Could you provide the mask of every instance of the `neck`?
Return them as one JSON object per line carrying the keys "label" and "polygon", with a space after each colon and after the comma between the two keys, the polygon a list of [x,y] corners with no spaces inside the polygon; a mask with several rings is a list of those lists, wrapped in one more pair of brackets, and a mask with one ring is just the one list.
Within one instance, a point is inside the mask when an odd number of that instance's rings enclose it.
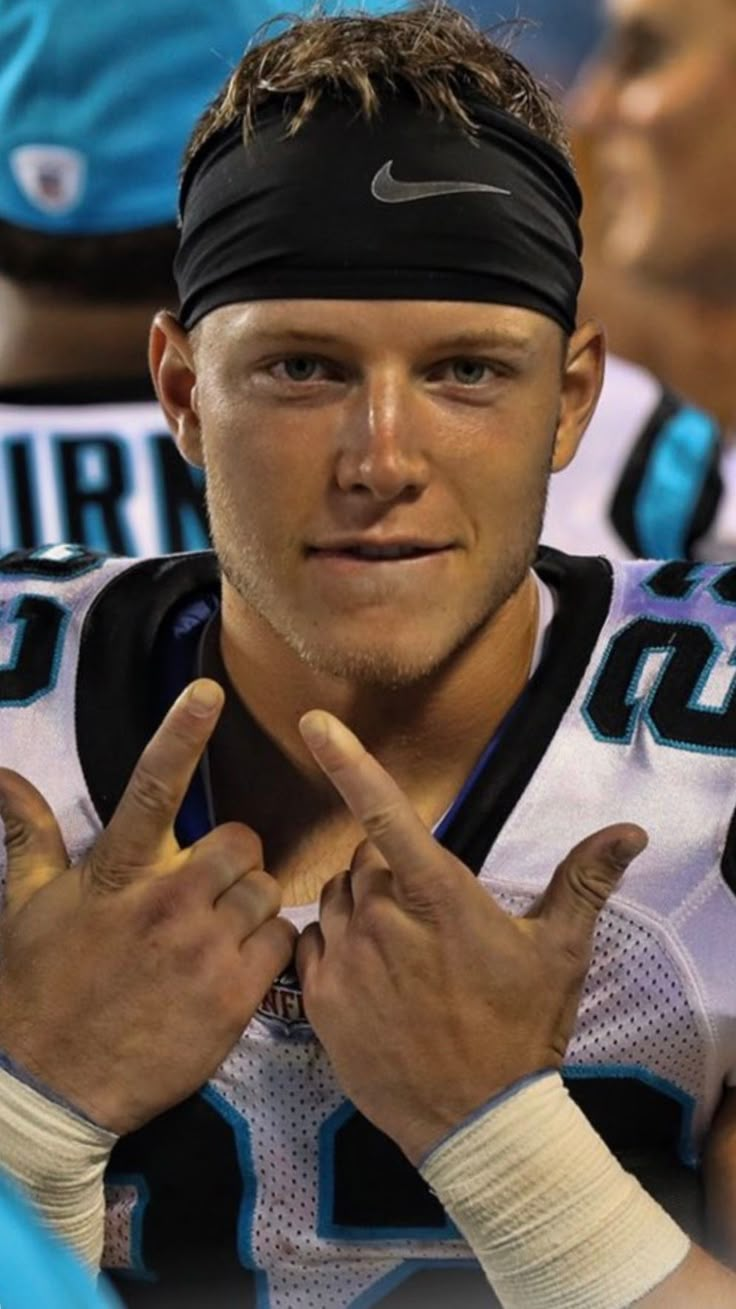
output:
{"label": "neck", "polygon": [[687,398],[715,415],[725,428],[727,441],[736,440],[736,391],[733,374],[736,345],[736,301],[725,303],[712,299],[698,299],[683,297],[678,302],[680,321],[669,342],[659,340],[656,371]]}
{"label": "neck", "polygon": [[96,304],[65,301],[42,292],[32,292],[0,277],[0,385],[31,385],[42,382],[83,380],[93,378],[133,378],[147,376],[147,341],[149,325],[157,306]]}
{"label": "neck", "polygon": [[537,588],[530,573],[518,589],[478,634],[441,669],[417,685],[395,689],[358,686],[309,668],[258,615],[247,609],[225,581],[223,588],[221,656],[231,686],[253,720],[302,779],[323,788],[324,782],[302,743],[297,727],[300,715],[315,707],[328,709],[354,730],[365,746],[384,764],[421,810],[423,797],[434,788],[456,792],[526,684],[537,631]]}
{"label": "neck", "polygon": [[713,414],[728,432],[736,433],[736,390],[733,379],[734,355],[736,344],[736,299],[714,297],[656,284],[613,276],[591,260],[585,293],[582,298],[582,311],[595,313],[604,304],[607,337],[611,351],[640,364],[690,400]]}

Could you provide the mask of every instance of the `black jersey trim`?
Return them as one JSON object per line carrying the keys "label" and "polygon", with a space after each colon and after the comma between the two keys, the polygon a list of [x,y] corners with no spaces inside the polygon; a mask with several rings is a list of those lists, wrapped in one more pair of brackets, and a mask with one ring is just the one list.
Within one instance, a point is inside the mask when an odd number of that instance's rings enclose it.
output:
{"label": "black jersey trim", "polygon": [[102,404],[122,404],[157,401],[150,377],[134,377],[76,379],[67,381],[61,380],[52,380],[21,385],[0,386],[0,404],[30,407],[59,406],[78,406]]}
{"label": "black jersey trim", "polygon": [[[635,557],[649,557],[652,552],[640,538],[636,514],[636,507],[655,446],[664,428],[683,408],[683,400],[674,392],[665,387],[657,405],[650,416],[630,454],[612,498],[608,512],[610,520],[619,537]],[[715,438],[701,487],[684,532],[684,558],[693,559],[693,546],[707,532],[715,516],[723,491],[723,484],[719,470],[719,464],[722,441],[720,429],[713,419]]]}
{"label": "black jersey trim", "polygon": [[204,552],[166,558],[145,559],[113,578],[94,601],[86,617],[81,636],[75,710],[78,753],[91,800],[103,824],[108,823],[139,756],[161,717],[158,649],[169,632],[171,616],[183,601],[194,601],[199,594],[211,594],[219,589],[219,575],[214,553]]}
{"label": "black jersey trim", "polygon": [[534,568],[542,579],[556,591],[557,609],[551,625],[544,659],[529,684],[523,702],[491,759],[446,831],[442,843],[477,875],[491,848],[542,759],[582,679],[609,608],[612,594],[612,569],[607,559],[571,557],[543,546]]}
{"label": "black jersey trim", "polygon": [[724,880],[732,894],[736,896],[736,809],[731,818],[724,846],[721,862],[721,872]]}
{"label": "black jersey trim", "polygon": [[[215,555],[208,553],[142,561],[111,581],[95,601],[84,624],[80,653],[76,708],[79,755],[92,801],[103,825],[109,821],[140,753],[161,717],[157,651],[170,629],[172,615],[183,602],[194,600],[199,594],[210,594],[219,585]],[[571,558],[543,547],[535,567],[539,574],[557,593],[557,610],[550,629],[544,661],[529,684],[523,702],[498,747],[450,823],[441,842],[476,873],[541,761],[579,684],[608,611],[612,589],[611,565],[604,558]]]}

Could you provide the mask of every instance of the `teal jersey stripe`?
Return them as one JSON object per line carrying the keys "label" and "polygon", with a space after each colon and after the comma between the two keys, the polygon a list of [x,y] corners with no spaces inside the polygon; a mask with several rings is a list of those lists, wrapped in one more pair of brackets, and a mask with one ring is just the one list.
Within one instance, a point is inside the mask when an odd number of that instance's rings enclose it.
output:
{"label": "teal jersey stripe", "polygon": [[634,506],[634,515],[643,557],[660,558],[682,558],[686,555],[689,532],[719,437],[718,425],[706,413],[691,407],[684,407],[665,423],[655,442]]}

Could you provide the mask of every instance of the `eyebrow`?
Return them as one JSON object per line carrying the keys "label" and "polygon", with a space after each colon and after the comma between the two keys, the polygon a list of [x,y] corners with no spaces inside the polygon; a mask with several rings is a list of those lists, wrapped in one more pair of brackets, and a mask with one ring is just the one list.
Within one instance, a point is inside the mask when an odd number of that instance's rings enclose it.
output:
{"label": "eyebrow", "polygon": [[[491,330],[484,332],[463,332],[440,340],[427,343],[427,349],[442,351],[456,351],[501,348],[520,353],[529,351],[533,347],[533,343],[527,336],[519,336],[512,333]],[[278,345],[289,341],[299,344],[316,344],[344,348],[352,343],[344,337],[334,334],[290,328],[281,329],[256,329],[256,334],[261,341],[271,341]]]}
{"label": "eyebrow", "polygon": [[333,334],[285,327],[281,329],[277,328],[268,330],[256,328],[254,333],[260,340],[281,343],[288,341],[293,341],[297,343],[305,343],[331,345],[346,345],[345,340]]}
{"label": "eyebrow", "polygon": [[502,348],[521,353],[529,350],[533,347],[533,343],[527,336],[520,336],[512,333],[489,330],[484,332],[463,332],[432,343],[432,349],[445,350],[468,350]]}

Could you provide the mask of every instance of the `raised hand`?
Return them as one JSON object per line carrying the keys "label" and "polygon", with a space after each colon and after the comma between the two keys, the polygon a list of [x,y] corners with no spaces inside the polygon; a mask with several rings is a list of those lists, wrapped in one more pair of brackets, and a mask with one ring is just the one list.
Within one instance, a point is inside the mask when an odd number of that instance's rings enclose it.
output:
{"label": "raised hand", "polygon": [[589,962],[596,918],[627,865],[646,846],[646,833],[632,823],[611,825],[580,842],[557,868],[544,896],[525,918],[507,916],[465,866],[436,842],[395,782],[343,724],[324,711],[312,711],[300,723],[306,744],[370,839],[357,848],[350,869],[334,878],[323,890],[319,922],[302,934],[296,954],[308,1017],[328,1053],[344,1091],[367,1117],[397,1142],[414,1163],[486,1100],[526,1075],[562,1064]]}
{"label": "raised hand", "polygon": [[224,697],[217,683],[200,679],[180,696],[143,752],[110,824],[80,864],[70,869],[58,824],[44,799],[28,781],[8,770],[0,770],[0,800],[8,857],[6,908],[0,924],[0,1046],[47,1085],[103,1126],[120,1134],[139,1126],[201,1086],[227,1054],[273,980],[293,955],[295,929],[277,916],[281,895],[275,881],[263,870],[260,840],[247,826],[231,823],[219,827],[189,849],[179,849],[172,826],[194,771],[218,720]]}

